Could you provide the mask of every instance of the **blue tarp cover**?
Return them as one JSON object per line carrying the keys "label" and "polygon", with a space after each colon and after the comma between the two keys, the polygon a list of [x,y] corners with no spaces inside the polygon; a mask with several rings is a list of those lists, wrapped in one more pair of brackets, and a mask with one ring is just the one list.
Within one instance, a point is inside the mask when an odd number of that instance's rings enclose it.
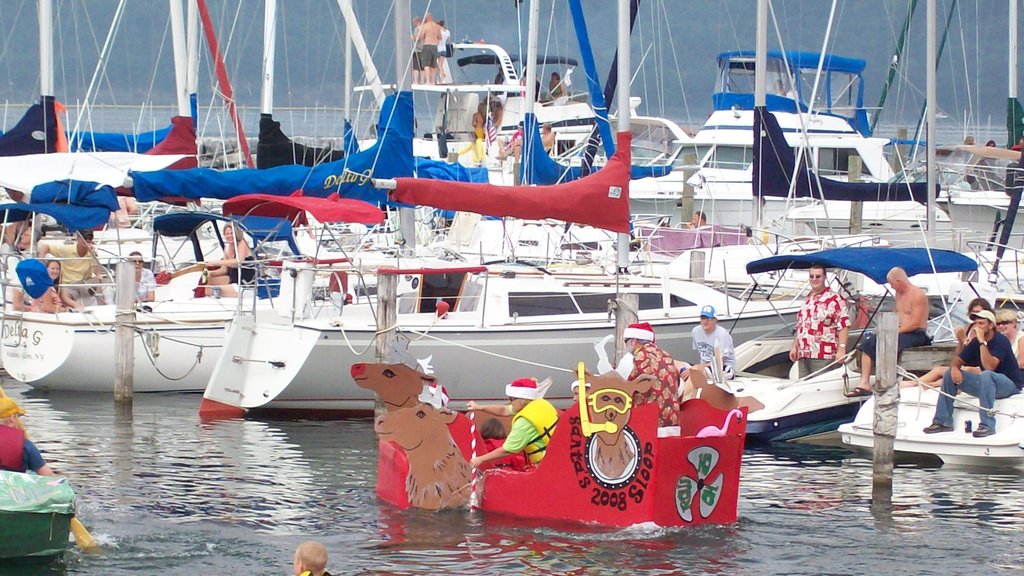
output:
{"label": "blue tarp cover", "polygon": [[387,192],[373,188],[370,178],[411,177],[414,169],[412,151],[413,119],[413,103],[411,91],[386,97],[380,116],[377,142],[366,150],[358,152],[336,162],[326,163],[310,168],[302,166],[280,166],[264,170],[248,169],[221,171],[207,169],[167,170],[133,173],[135,196],[140,201],[153,201],[164,197],[207,198],[229,199],[240,194],[253,193],[288,195],[298,190],[309,196],[324,197],[336,192],[342,197],[357,199],[376,204],[387,203]]}
{"label": "blue tarp cover", "polygon": [[[812,52],[792,51],[781,52],[772,50],[767,52],[768,59],[786,60],[791,68],[806,68],[817,69],[821,54]],[[861,59],[838,56],[826,53],[823,64],[823,71],[835,71],[859,74],[865,69],[866,64],[865,60]],[[719,66],[727,60],[735,58],[755,58],[755,52],[747,50],[722,51],[718,56]]]}
{"label": "blue tarp cover", "polygon": [[879,284],[884,284],[888,273],[894,267],[902,267],[909,276],[938,272],[972,272],[978,269],[978,263],[971,258],[953,251],[917,248],[849,247],[832,249],[808,254],[791,254],[769,257],[748,263],[746,267],[748,274],[753,274],[786,269],[807,269],[813,264],[820,264],[827,267],[843,269],[861,273]]}

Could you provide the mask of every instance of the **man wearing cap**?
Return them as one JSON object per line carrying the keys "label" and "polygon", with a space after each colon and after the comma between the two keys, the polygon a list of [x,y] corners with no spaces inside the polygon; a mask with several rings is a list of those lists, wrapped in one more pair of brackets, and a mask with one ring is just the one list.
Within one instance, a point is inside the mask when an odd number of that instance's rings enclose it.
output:
{"label": "man wearing cap", "polygon": [[470,462],[472,466],[477,468],[489,462],[523,451],[531,465],[537,466],[545,455],[547,446],[555,429],[559,415],[557,410],[544,398],[536,380],[531,378],[520,378],[506,386],[506,394],[509,399],[509,405],[478,405],[471,400],[468,404],[469,410],[480,410],[496,416],[512,416],[511,430],[502,445],[489,453],[474,457]]}
{"label": "man wearing cap", "polygon": [[38,449],[26,436],[19,422],[19,416],[25,414],[24,410],[18,406],[16,402],[8,397],[2,397],[0,401],[0,469],[18,472],[25,472],[30,470],[40,475],[53,476],[54,472],[45,462]]}
{"label": "man wearing cap", "polygon": [[723,377],[727,380],[732,380],[735,376],[735,352],[732,338],[727,330],[718,325],[715,308],[710,305],[706,305],[701,308],[700,319],[700,325],[692,329],[693,349],[697,351],[701,362],[705,367],[709,367],[715,363],[715,346],[721,351],[723,362],[722,361]]}
{"label": "man wearing cap", "polygon": [[634,399],[635,405],[656,402],[659,407],[659,427],[679,426],[679,402],[678,397],[679,371],[671,356],[655,345],[655,333],[649,322],[630,324],[623,332],[623,337],[628,348],[632,350],[634,368],[627,380],[633,380],[644,374],[651,374],[657,379],[647,393],[637,395]]}
{"label": "man wearing cap", "polygon": [[953,358],[950,368],[943,376],[942,393],[937,404],[932,424],[922,431],[927,434],[952,431],[954,398],[961,390],[978,398],[980,423],[972,433],[977,439],[995,434],[995,417],[988,412],[994,405],[994,401],[1019,393],[1022,387],[1022,374],[1009,340],[996,330],[995,316],[991,311],[981,310],[970,315],[973,325],[974,339],[964,345],[963,350]]}
{"label": "man wearing cap", "polygon": [[811,291],[805,299],[797,316],[795,337],[789,355],[790,361],[798,363],[799,376],[803,377],[822,369],[836,361],[837,356],[842,357],[846,355],[849,321],[846,301],[839,295],[828,289],[825,266],[819,264],[811,264],[808,279]]}

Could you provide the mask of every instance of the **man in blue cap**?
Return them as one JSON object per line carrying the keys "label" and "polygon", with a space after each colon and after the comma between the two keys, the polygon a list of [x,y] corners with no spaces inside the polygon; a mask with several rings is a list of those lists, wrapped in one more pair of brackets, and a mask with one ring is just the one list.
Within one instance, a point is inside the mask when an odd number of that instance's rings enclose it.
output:
{"label": "man in blue cap", "polygon": [[722,355],[722,375],[725,380],[732,380],[735,376],[735,353],[733,341],[728,331],[719,326],[715,308],[710,305],[706,305],[701,308],[700,319],[700,325],[694,328],[692,332],[693,348],[699,353],[700,362],[708,372],[709,377],[713,377],[709,367],[715,364],[715,350],[717,345]]}

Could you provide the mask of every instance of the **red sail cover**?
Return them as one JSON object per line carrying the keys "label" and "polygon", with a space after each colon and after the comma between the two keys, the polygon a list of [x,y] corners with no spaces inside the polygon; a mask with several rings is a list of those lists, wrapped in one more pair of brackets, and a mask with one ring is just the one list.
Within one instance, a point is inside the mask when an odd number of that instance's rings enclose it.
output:
{"label": "red sail cover", "polygon": [[337,222],[359,223],[370,225],[382,223],[385,214],[377,207],[364,201],[342,198],[335,192],[326,198],[304,196],[300,192],[289,196],[279,196],[263,194],[251,194],[238,196],[227,201],[222,205],[222,210],[225,215],[248,215],[282,217],[294,222],[298,219],[303,223],[305,211],[311,214],[322,223]]}
{"label": "red sail cover", "polygon": [[198,164],[197,157],[198,153],[196,141],[197,135],[191,117],[185,116],[171,117],[172,126],[170,131],[164,140],[145,153],[149,155],[185,155],[186,157],[171,165],[167,169],[181,169],[196,168]]}
{"label": "red sail cover", "polygon": [[547,186],[502,186],[409,178],[397,178],[397,188],[390,194],[393,200],[407,204],[432,206],[439,209],[465,211],[491,216],[530,219],[554,219],[597,227],[619,233],[629,233],[629,191],[631,151],[631,132],[619,132],[617,136],[617,151],[605,166],[598,171],[582,179],[567,183]]}

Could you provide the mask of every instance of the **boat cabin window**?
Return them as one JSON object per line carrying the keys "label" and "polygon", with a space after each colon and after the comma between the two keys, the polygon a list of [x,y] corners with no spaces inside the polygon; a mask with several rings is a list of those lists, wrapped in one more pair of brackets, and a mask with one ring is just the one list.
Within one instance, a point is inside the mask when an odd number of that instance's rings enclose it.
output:
{"label": "boat cabin window", "polygon": [[[708,145],[683,144],[680,152],[676,157],[672,168],[680,170],[687,167],[696,166],[701,166],[704,159],[713,146]],[[692,155],[695,160],[694,164],[689,164],[687,157]]]}
{"label": "boat cabin window", "polygon": [[717,145],[705,164],[706,168],[737,170],[745,170],[751,166],[753,153],[752,147],[746,146],[735,146]]}
{"label": "boat cabin window", "polygon": [[678,146],[675,142],[675,136],[669,128],[663,125],[649,124],[634,125],[632,129],[633,137],[631,150],[634,164],[645,165],[662,165],[668,163],[671,156]]}
{"label": "boat cabin window", "polygon": [[[859,153],[856,149],[848,148],[819,148],[817,156],[818,171],[820,175],[831,176],[847,175],[849,171],[849,161],[851,157],[859,157]],[[862,162],[863,170],[866,176],[867,172],[866,165]]]}
{"label": "boat cabin window", "polygon": [[[845,72],[824,70],[822,79],[819,83],[816,99],[812,106],[814,110],[827,112],[849,118],[856,115],[858,98],[861,90],[861,79],[859,75]],[[800,93],[806,98],[810,98],[812,92],[817,71],[813,68],[801,68],[799,72],[801,87]]]}
{"label": "boat cabin window", "polygon": [[[583,314],[606,314],[608,310],[608,302],[616,297],[613,292],[565,293],[560,292],[538,293],[509,293],[509,314],[522,317],[548,315]],[[639,310],[662,309],[662,293],[639,293]],[[695,306],[694,303],[676,295],[670,295],[669,304],[672,308]]]}
{"label": "boat cabin window", "polygon": [[436,312],[438,302],[444,300],[450,305],[450,311],[459,311],[460,297],[468,273],[460,272],[458,273],[439,273],[425,274],[419,277],[413,277],[411,285],[416,291],[402,294],[399,298],[399,313],[432,313]]}
{"label": "boat cabin window", "polygon": [[[733,57],[723,64],[715,91],[721,93],[750,94],[755,93],[755,61],[753,57]],[[767,67],[766,85],[769,92],[782,96],[792,96],[792,84],[781,60],[776,58],[768,58]]]}

